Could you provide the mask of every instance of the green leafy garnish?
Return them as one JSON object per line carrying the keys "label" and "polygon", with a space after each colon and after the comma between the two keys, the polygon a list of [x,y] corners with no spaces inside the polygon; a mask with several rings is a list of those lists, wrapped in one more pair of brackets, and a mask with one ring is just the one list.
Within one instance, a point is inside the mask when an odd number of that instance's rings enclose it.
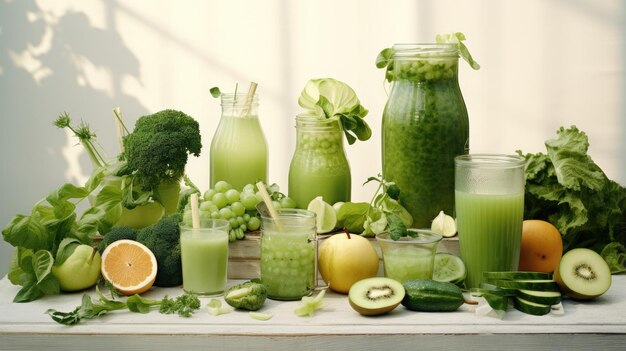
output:
{"label": "green leafy garnish", "polygon": [[589,142],[585,133],[573,126],[567,129],[561,127],[557,132],[557,138],[545,142],[547,153],[526,154],[525,174],[526,178],[524,219],[543,219],[555,225],[563,236],[564,252],[579,247],[589,248],[601,254],[610,266],[612,273],[625,272],[626,214],[626,188],[609,179],[587,153]]}
{"label": "green leafy garnish", "polygon": [[305,86],[298,101],[299,105],[305,109],[305,113],[314,116],[325,119],[332,119],[338,121],[344,133],[349,144],[353,144],[357,139],[362,141],[367,140],[371,137],[372,132],[364,117],[368,114],[368,110],[362,106],[353,89],[343,82],[331,78],[311,79]]}
{"label": "green leafy garnish", "polygon": [[222,94],[219,88],[220,87],[213,87],[209,90],[212,97],[217,98],[219,98]]}
{"label": "green leafy garnish", "polygon": [[[460,56],[475,70],[480,69],[480,66],[472,57],[467,47],[463,42],[467,39],[464,34],[460,32],[455,32],[453,33],[436,35],[435,39],[436,43],[445,44],[457,44]],[[380,69],[385,68],[385,79],[389,82],[394,81],[394,71],[393,48],[383,48],[377,56],[375,62],[376,67]],[[427,67],[423,67],[419,70],[427,70]]]}
{"label": "green leafy garnish", "polygon": [[392,240],[398,240],[400,237],[415,234],[407,230],[414,220],[410,214],[397,200],[400,194],[400,189],[395,183],[385,181],[380,174],[378,177],[369,177],[364,185],[370,182],[375,182],[379,183],[378,187],[374,194],[370,203],[361,202],[357,203],[348,202],[342,205],[337,215],[338,227],[344,227],[352,233],[362,233],[363,236],[373,236],[388,231]]}
{"label": "green leafy garnish", "polygon": [[454,32],[456,33],[442,34],[438,34],[435,39],[437,43],[446,43],[457,44],[459,49],[459,53],[462,58],[470,65],[472,69],[476,70],[480,69],[480,65],[474,60],[466,46],[463,42],[467,39],[464,34],[460,32]]}
{"label": "green leafy garnish", "polygon": [[46,312],[52,319],[58,323],[66,325],[74,325],[79,323],[85,319],[94,319],[116,310],[123,310],[127,309],[132,312],[143,313],[148,313],[153,309],[158,308],[160,313],[165,314],[172,314],[176,313],[182,317],[190,317],[200,306],[200,301],[196,295],[185,293],[173,299],[166,296],[160,300],[147,299],[137,294],[130,296],[124,301],[120,301],[112,300],[103,295],[96,286],[96,291],[98,296],[98,300],[94,302],[89,294],[84,294],[82,298],[82,304],[69,312],[60,312],[50,308]]}

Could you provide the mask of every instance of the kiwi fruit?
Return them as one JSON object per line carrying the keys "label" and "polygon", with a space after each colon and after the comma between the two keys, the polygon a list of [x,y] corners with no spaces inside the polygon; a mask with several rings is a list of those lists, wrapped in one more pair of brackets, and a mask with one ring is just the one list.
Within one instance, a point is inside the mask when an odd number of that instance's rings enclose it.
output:
{"label": "kiwi fruit", "polygon": [[401,303],[405,295],[405,290],[402,284],[395,280],[390,278],[380,277],[368,278],[358,281],[352,285],[349,291],[349,303],[353,309],[362,315],[370,316],[383,314],[393,310]]}
{"label": "kiwi fruit", "polygon": [[610,287],[612,278],[609,266],[606,262],[599,254],[592,250],[584,248],[578,248],[569,251],[563,255],[554,272],[554,279],[563,293],[574,299],[583,300],[587,300],[598,297],[605,293]]}

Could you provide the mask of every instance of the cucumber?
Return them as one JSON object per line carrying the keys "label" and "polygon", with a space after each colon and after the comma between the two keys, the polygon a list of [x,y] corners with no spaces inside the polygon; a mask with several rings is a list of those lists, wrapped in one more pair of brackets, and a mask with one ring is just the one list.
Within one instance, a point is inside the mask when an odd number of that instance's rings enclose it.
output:
{"label": "cucumber", "polygon": [[552,291],[541,291],[527,290],[521,289],[516,291],[516,296],[524,300],[540,304],[549,305],[553,305],[558,304],[561,300],[561,293]]}
{"label": "cucumber", "polygon": [[556,282],[553,280],[495,280],[491,282],[497,286],[504,288],[517,289],[531,290],[542,291],[559,291]]}
{"label": "cucumber", "polygon": [[433,280],[441,282],[449,282],[461,286],[463,283],[466,276],[466,269],[462,259],[455,255],[447,253],[436,253],[434,261]]}
{"label": "cucumber", "polygon": [[413,311],[436,312],[442,312],[455,311],[465,302],[460,288],[455,284],[447,282],[440,282],[432,280],[419,279],[417,280],[409,280],[403,283],[406,293],[402,301],[402,305],[408,309]]}
{"label": "cucumber", "polygon": [[504,272],[484,272],[483,275],[487,280],[501,279],[508,280],[551,280],[553,276],[549,273],[535,272],[509,271]]}
{"label": "cucumber", "polygon": [[550,305],[541,304],[533,302],[517,297],[513,298],[513,304],[516,309],[524,313],[535,315],[544,315],[549,313],[551,309]]}

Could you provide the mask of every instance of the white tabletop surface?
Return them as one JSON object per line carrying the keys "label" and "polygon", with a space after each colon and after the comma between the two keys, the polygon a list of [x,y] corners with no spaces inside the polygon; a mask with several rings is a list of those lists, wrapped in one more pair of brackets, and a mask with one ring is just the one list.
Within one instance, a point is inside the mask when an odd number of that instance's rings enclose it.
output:
{"label": "white tabletop surface", "polygon": [[[218,316],[209,315],[204,307],[209,298],[202,298],[203,307],[190,318],[159,314],[156,310],[146,314],[117,311],[95,320],[86,320],[78,325],[69,327],[55,323],[45,312],[49,307],[62,311],[69,311],[80,305],[82,292],[50,296],[28,303],[13,303],[12,299],[20,288],[11,284],[6,277],[0,280],[0,350],[14,350],[37,349],[54,350],[82,349],[97,350],[211,349],[228,350],[267,349],[278,350],[315,350],[328,349],[393,350],[404,348],[414,349],[424,346],[441,350],[478,349],[484,350],[513,349],[566,349],[626,350],[626,276],[613,276],[613,284],[606,294],[594,301],[580,302],[567,299],[563,301],[564,315],[533,316],[521,313],[512,308],[501,318],[476,315],[471,306],[465,305],[455,312],[441,313],[412,312],[400,306],[391,313],[375,317],[364,317],[352,310],[346,296],[328,292],[325,298],[327,306],[313,317],[306,318],[295,316],[294,312],[300,301],[283,302],[268,300],[260,312],[272,313],[273,318],[268,321],[254,320],[244,310]],[[179,288],[154,288],[143,296],[156,299],[164,295],[177,296],[183,291]]]}

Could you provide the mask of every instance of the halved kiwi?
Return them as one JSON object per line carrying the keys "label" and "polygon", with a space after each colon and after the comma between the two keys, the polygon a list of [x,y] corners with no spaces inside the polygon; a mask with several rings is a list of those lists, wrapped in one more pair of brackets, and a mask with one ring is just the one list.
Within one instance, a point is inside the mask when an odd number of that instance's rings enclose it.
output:
{"label": "halved kiwi", "polygon": [[605,293],[610,287],[612,278],[609,266],[606,262],[599,254],[592,250],[584,248],[578,248],[569,251],[563,255],[554,272],[554,278],[562,292],[575,299],[586,300],[597,297]]}
{"label": "halved kiwi", "polygon": [[351,307],[360,314],[368,316],[384,314],[396,308],[405,296],[405,290],[402,284],[393,279],[382,277],[375,277],[373,278],[368,278],[358,281],[351,286],[348,296]]}

